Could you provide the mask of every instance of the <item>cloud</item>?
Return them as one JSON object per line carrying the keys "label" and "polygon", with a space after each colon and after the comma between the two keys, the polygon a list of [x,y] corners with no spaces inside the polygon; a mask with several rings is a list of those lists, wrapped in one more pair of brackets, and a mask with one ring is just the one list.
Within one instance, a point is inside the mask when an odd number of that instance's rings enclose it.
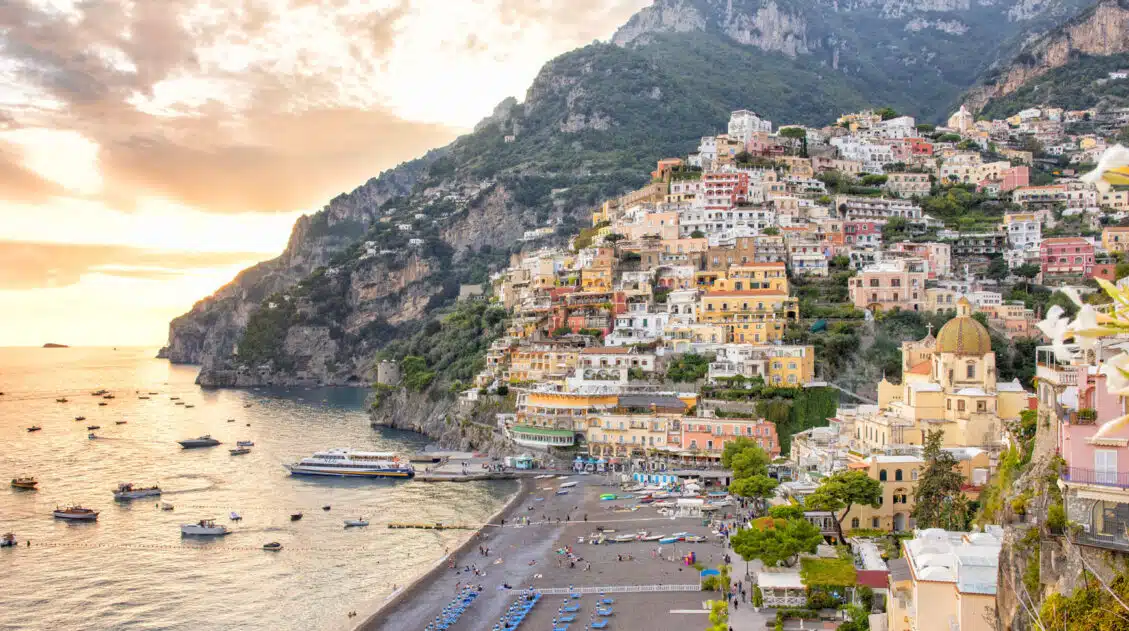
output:
{"label": "cloud", "polygon": [[[339,3],[234,1],[219,4],[188,0],[123,3],[110,0],[88,0],[69,14],[47,9],[27,0],[0,2],[0,67],[13,67],[20,93],[31,96],[30,102],[2,114],[0,121],[7,128],[36,128],[75,131],[98,145],[98,169],[103,178],[102,201],[128,211],[142,196],[160,196],[213,213],[288,211],[316,206],[391,166],[453,139],[457,131],[440,125],[406,121],[383,109],[367,80],[372,78],[384,55],[394,46],[400,21],[413,10],[408,0],[375,10],[359,11]],[[0,153],[0,194],[10,187],[22,199],[42,199],[51,192],[11,167]]]}
{"label": "cloud", "polygon": [[21,290],[64,287],[77,284],[85,274],[95,274],[152,280],[168,280],[194,271],[234,265],[249,265],[261,259],[262,254],[246,252],[193,252],[145,249],[125,246],[43,243],[0,241],[0,290]]}
{"label": "cloud", "polygon": [[39,203],[47,200],[64,192],[62,187],[56,183],[46,179],[21,165],[22,160],[13,147],[6,143],[0,142],[0,199],[8,202]]}
{"label": "cloud", "polygon": [[533,23],[547,26],[559,36],[580,42],[585,42],[607,35],[609,25],[620,25],[640,9],[652,4],[652,0],[499,0],[498,14],[504,24],[522,26]]}

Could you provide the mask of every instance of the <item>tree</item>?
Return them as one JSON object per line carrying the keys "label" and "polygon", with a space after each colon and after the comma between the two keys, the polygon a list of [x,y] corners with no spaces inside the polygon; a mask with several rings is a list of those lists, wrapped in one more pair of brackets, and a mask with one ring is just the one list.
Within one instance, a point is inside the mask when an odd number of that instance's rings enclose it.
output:
{"label": "tree", "polygon": [[626,238],[625,235],[617,233],[612,233],[605,236],[603,240],[607,243],[610,243],[614,245],[620,241]]}
{"label": "tree", "polygon": [[708,601],[710,606],[709,620],[710,624],[706,631],[727,631],[731,628],[729,625],[729,619],[728,602],[724,599],[720,600],[714,600]]}
{"label": "tree", "polygon": [[757,444],[750,439],[744,437],[740,437],[725,444],[721,458],[722,466],[733,471],[735,481],[756,476],[767,476],[767,465],[771,460],[767,453]]}
{"label": "tree", "polygon": [[691,233],[690,237],[696,239],[704,238],[707,236],[700,230],[696,229]]}
{"label": "tree", "polygon": [[753,521],[749,528],[741,529],[731,537],[730,541],[732,549],[747,562],[758,558],[768,567],[774,567],[782,563],[789,566],[794,565],[797,555],[803,552],[814,553],[818,545],[823,543],[823,537],[818,528],[804,519],[781,519],[769,517],[763,517]]}
{"label": "tree", "polygon": [[779,136],[796,140],[806,138],[807,134],[806,128],[793,126],[783,128],[778,131]]}
{"label": "tree", "polygon": [[885,107],[875,110],[875,114],[879,115],[883,121],[884,121],[899,117],[901,115],[896,111],[889,107]]}
{"label": "tree", "polygon": [[769,508],[768,513],[770,517],[781,519],[802,519],[804,515],[803,507],[792,504],[783,504],[781,505],[773,506]]}
{"label": "tree", "polygon": [[1010,275],[1010,270],[1006,262],[1002,257],[998,256],[992,258],[988,266],[986,273],[987,278],[999,281],[1005,280]]}
{"label": "tree", "polygon": [[924,123],[920,123],[916,125],[916,130],[922,133],[932,133],[936,128],[935,124]]}
{"label": "tree", "polygon": [[1028,282],[1034,279],[1041,271],[1040,266],[1032,263],[1024,263],[1013,270],[1012,274],[1018,277],[1023,278]]}
{"label": "tree", "polygon": [[729,486],[729,494],[753,500],[758,508],[757,513],[759,514],[765,500],[774,496],[775,490],[779,484],[778,480],[769,477],[763,474],[757,474],[752,476],[736,479]]}
{"label": "tree", "polygon": [[[967,499],[959,500],[963,496],[961,492],[962,478],[961,474],[955,470],[956,460],[952,453],[942,449],[944,430],[929,430],[924,438],[923,445],[923,458],[925,464],[919,477],[915,493],[915,506],[911,515],[915,518],[919,528],[934,528],[967,522]],[[963,511],[963,516],[953,512],[953,506],[956,502]]]}
{"label": "tree", "polygon": [[[805,499],[805,506],[808,510],[831,511],[839,539],[845,541],[842,526],[842,522],[855,504],[879,507],[882,496],[882,486],[878,481],[871,478],[863,471],[854,470],[838,472],[825,479],[815,491]],[[841,514],[835,511],[843,510]]]}
{"label": "tree", "polygon": [[779,235],[779,229],[774,226],[769,226],[762,231],[763,235],[774,236]]}

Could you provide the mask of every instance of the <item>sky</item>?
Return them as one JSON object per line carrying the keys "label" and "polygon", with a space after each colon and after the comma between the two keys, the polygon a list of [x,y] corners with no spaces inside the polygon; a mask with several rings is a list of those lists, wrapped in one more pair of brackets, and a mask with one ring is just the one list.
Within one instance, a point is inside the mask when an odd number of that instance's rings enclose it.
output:
{"label": "sky", "polygon": [[166,340],[168,321],[230,280],[240,269],[280,253],[295,219],[383,171],[464,134],[508,95],[520,99],[544,61],[596,39],[605,40],[648,0],[1,0],[0,5],[0,346],[37,346],[47,342],[89,346],[159,346]]}

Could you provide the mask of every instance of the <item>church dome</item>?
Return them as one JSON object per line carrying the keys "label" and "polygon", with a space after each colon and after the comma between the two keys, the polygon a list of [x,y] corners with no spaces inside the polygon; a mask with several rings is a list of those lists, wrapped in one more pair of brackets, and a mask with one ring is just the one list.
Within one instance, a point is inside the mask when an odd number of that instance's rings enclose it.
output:
{"label": "church dome", "polygon": [[982,356],[993,351],[989,332],[981,323],[971,317],[971,305],[966,298],[962,297],[958,302],[958,316],[947,322],[939,331],[937,337],[936,351],[942,353]]}

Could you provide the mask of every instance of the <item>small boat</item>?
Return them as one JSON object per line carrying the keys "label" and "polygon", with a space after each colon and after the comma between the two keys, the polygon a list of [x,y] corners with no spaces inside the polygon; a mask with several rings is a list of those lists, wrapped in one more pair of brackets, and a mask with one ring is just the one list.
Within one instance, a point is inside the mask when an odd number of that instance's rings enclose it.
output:
{"label": "small boat", "polygon": [[253,404],[251,403],[247,403],[242,407],[247,408],[253,407],[252,406]]}
{"label": "small boat", "polygon": [[98,436],[92,432],[88,434],[88,439],[93,440],[98,438]]}
{"label": "small boat", "polygon": [[562,490],[557,490],[555,494],[558,495],[567,495],[569,490],[565,489],[560,489]]}
{"label": "small boat", "polygon": [[250,423],[246,423],[246,427],[250,427],[251,425]]}
{"label": "small boat", "polygon": [[65,398],[58,398],[57,397],[56,402],[61,403],[67,403],[68,401],[68,399],[64,397]]}
{"label": "small boat", "polygon": [[702,543],[707,541],[706,537],[699,535],[687,535],[684,539],[685,542],[690,543]]}
{"label": "small boat", "polygon": [[120,421],[115,421],[115,425],[121,425],[126,424],[129,422],[127,421],[122,420]]}
{"label": "small boat", "polygon": [[571,488],[577,486],[577,482],[565,482],[567,483],[563,483],[558,487],[562,489]]}
{"label": "small boat", "polygon": [[646,535],[641,537],[640,536],[640,541],[649,542],[659,541],[665,537],[662,535]]}
{"label": "small boat", "polygon": [[170,396],[170,400],[177,401],[175,400],[179,400],[179,397],[174,396]]}
{"label": "small boat", "polygon": [[102,389],[94,391],[90,394],[93,396],[100,396],[104,395],[108,393],[108,390]]}
{"label": "small boat", "polygon": [[237,441],[237,446],[242,447],[250,447],[254,446],[255,443],[252,441]]}
{"label": "small boat", "polygon": [[159,486],[155,485],[148,487],[135,486],[131,483],[120,483],[117,489],[112,492],[116,500],[128,500],[161,495],[161,490]]}
{"label": "small boat", "polygon": [[87,417],[79,415],[81,416],[77,416],[73,419],[76,421],[83,421],[87,419],[85,418]]}
{"label": "small boat", "polygon": [[194,408],[194,405],[192,404],[187,404],[183,407],[188,408]]}
{"label": "small boat", "polygon": [[162,511],[173,511],[175,506],[170,503],[166,502],[161,502],[161,503],[160,507]]}
{"label": "small boat", "polygon": [[93,430],[100,429],[100,426],[98,425],[91,425],[86,427],[89,430]]}
{"label": "small boat", "polygon": [[233,449],[229,449],[229,453],[233,456],[249,454],[251,451],[251,449],[244,447],[241,447]]}
{"label": "small boat", "polygon": [[148,395],[157,395],[160,393],[156,392],[148,392]]}
{"label": "small boat", "polygon": [[283,547],[281,543],[275,542],[270,542],[262,546],[264,550],[271,551],[280,551]]}
{"label": "small boat", "polygon": [[227,422],[230,423],[234,423],[235,421],[235,419],[228,419]]}
{"label": "small boat", "polygon": [[205,519],[193,524],[183,524],[180,526],[182,535],[195,536],[222,536],[232,533],[225,525],[218,525],[211,519]]}
{"label": "small boat", "polygon": [[175,405],[179,406],[183,406],[186,404],[182,401],[177,401],[175,404]]}
{"label": "small boat", "polygon": [[139,394],[138,399],[145,400],[150,399],[150,396],[140,395]]}
{"label": "small boat", "polygon": [[99,401],[98,406],[106,406],[109,404],[105,402],[100,402]]}
{"label": "small boat", "polygon": [[34,425],[27,428],[28,433],[29,432],[33,432],[40,431],[42,428],[40,426]]}
{"label": "small boat", "polygon": [[620,543],[634,542],[637,538],[637,535],[628,534],[615,536],[611,539],[613,542]]}
{"label": "small boat", "polygon": [[673,544],[679,541],[679,537],[664,537],[657,540],[661,544]]}
{"label": "small boat", "polygon": [[367,527],[370,523],[363,517],[359,518],[361,519],[345,520],[344,524],[346,528],[355,527]]}
{"label": "small boat", "polygon": [[240,521],[242,518],[240,514],[234,511],[232,511],[229,516],[232,521]]}
{"label": "small boat", "polygon": [[213,438],[209,435],[205,435],[194,439],[186,439],[177,442],[185,449],[208,447],[215,446],[222,444],[221,442]]}
{"label": "small boat", "polygon": [[324,505],[322,508],[323,511],[327,511],[331,510],[331,506],[329,505]]}
{"label": "small boat", "polygon": [[32,476],[21,476],[11,480],[11,486],[15,488],[33,490],[37,488],[38,481]]}
{"label": "small boat", "polygon": [[302,519],[303,515],[301,512],[299,512],[290,515],[290,520],[293,521],[297,521]]}
{"label": "small boat", "polygon": [[115,395],[111,394],[104,394],[102,398],[107,400],[116,398],[115,397]]}
{"label": "small boat", "polygon": [[56,518],[75,521],[96,521],[99,514],[99,512],[90,509],[75,505],[60,509],[57,507],[53,512],[53,516]]}
{"label": "small boat", "polygon": [[14,533],[5,533],[0,539],[0,548],[9,547],[15,547],[17,543]]}

